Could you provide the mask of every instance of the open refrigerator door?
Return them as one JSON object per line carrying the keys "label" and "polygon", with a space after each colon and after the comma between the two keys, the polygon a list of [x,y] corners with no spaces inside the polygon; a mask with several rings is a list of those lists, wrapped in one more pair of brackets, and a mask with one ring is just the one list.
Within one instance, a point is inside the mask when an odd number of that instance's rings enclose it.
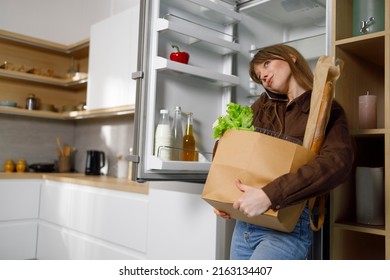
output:
{"label": "open refrigerator door", "polygon": [[[219,115],[223,114],[227,103],[231,101],[234,88],[239,82],[239,78],[233,74],[233,62],[234,54],[240,51],[240,47],[233,35],[233,27],[241,18],[233,6],[208,0],[184,1],[147,1],[147,12],[148,16],[144,52],[144,76],[142,80],[142,93],[138,92],[137,108],[138,124],[136,140],[135,159],[139,159],[135,172],[138,180],[179,180],[203,182],[207,176],[211,161],[211,154],[215,141],[212,137],[212,125]],[[175,106],[180,106],[183,112],[182,117],[182,127],[185,132],[186,113],[193,112],[193,131],[196,144],[197,157],[194,161],[172,160],[163,159],[155,151],[155,134],[161,109],[167,109],[172,123]],[[178,62],[170,59],[170,55],[174,50],[171,45],[178,46],[190,56],[188,64]],[[169,145],[161,148],[173,151],[176,147],[171,148]]]}

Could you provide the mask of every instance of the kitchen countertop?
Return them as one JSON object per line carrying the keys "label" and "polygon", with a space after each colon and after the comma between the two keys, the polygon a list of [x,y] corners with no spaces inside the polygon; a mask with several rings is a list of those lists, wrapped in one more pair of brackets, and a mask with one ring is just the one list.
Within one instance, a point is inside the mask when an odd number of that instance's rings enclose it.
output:
{"label": "kitchen countertop", "polygon": [[90,186],[109,189],[146,194],[148,194],[149,190],[147,183],[138,183],[133,181],[126,178],[119,178],[108,176],[92,176],[86,175],[82,173],[43,173],[29,172],[19,173],[15,172],[11,173],[0,172],[0,179],[43,179],[56,181],[74,184]]}

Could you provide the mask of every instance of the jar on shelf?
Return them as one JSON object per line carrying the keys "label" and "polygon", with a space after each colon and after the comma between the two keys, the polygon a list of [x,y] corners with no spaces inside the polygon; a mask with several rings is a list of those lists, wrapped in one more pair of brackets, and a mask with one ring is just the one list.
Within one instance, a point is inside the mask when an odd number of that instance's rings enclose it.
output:
{"label": "jar on shelf", "polygon": [[27,98],[26,99],[26,104],[25,108],[28,110],[37,110],[38,108],[38,100],[35,95],[36,94],[29,94]]}
{"label": "jar on shelf", "polygon": [[14,164],[13,160],[7,160],[4,164],[4,172],[9,173],[14,172],[15,168],[15,162]]}
{"label": "jar on shelf", "polygon": [[22,173],[20,172],[25,172],[27,167],[26,161],[22,159],[18,161],[16,165],[16,171]]}

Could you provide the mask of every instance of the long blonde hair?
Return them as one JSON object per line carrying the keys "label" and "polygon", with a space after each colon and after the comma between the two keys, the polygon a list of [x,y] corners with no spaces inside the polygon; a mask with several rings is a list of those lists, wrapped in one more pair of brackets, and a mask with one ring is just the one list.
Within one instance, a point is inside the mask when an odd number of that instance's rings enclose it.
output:
{"label": "long blonde hair", "polygon": [[[302,55],[294,48],[286,45],[279,44],[263,48],[257,52],[250,63],[249,74],[253,81],[262,84],[261,78],[257,76],[254,69],[255,65],[261,64],[268,60],[273,60],[277,59],[286,61],[289,65],[293,76],[299,85],[306,90],[312,90],[313,86],[313,73],[309,65]],[[283,127],[282,121],[277,112],[277,102],[268,99],[259,110],[256,117],[260,121],[268,127],[265,128],[281,132]],[[278,124],[278,127],[274,124]]]}

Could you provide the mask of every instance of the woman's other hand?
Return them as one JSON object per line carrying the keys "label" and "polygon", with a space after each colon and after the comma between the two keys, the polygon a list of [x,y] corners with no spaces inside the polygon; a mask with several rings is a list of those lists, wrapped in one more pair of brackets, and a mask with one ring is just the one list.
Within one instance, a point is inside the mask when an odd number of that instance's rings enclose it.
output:
{"label": "woman's other hand", "polygon": [[262,214],[270,208],[272,204],[270,200],[263,190],[246,185],[242,184],[240,180],[236,180],[235,184],[238,189],[243,192],[242,196],[233,203],[233,208],[242,212],[249,217],[254,217]]}
{"label": "woman's other hand", "polygon": [[230,219],[231,217],[228,213],[221,211],[217,209],[214,209],[214,213],[218,216],[225,219]]}

